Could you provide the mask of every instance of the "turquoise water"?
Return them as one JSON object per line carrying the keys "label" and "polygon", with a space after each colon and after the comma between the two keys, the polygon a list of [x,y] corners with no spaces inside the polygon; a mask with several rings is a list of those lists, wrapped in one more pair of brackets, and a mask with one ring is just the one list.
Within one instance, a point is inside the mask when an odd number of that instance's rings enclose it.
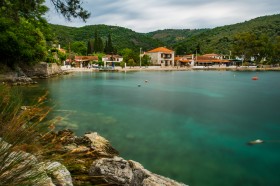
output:
{"label": "turquoise water", "polygon": [[[40,81],[40,85],[25,90],[26,97],[49,90],[49,103],[55,105],[52,116],[60,115],[65,119],[58,125],[75,130],[79,136],[88,131],[95,131],[110,140],[111,144],[119,151],[122,157],[140,162],[144,167],[154,172],[191,185],[225,185],[229,186],[238,185],[254,186],[263,185],[275,186],[280,184],[280,143],[276,142],[280,139],[280,72],[258,72],[259,80],[254,82],[251,77],[256,75],[256,72],[201,71],[185,71],[179,72],[164,72],[95,73],[83,72],[52,79]],[[245,143],[254,139],[277,140],[254,146],[249,146]]]}

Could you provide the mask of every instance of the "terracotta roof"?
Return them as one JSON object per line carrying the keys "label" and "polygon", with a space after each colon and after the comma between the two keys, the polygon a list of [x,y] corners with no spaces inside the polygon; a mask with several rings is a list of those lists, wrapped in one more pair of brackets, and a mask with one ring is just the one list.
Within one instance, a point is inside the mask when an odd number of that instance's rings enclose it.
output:
{"label": "terracotta roof", "polygon": [[211,53],[213,54],[206,54],[202,55],[207,57],[210,56],[214,57],[215,56],[221,56],[218,54]]}
{"label": "terracotta roof", "polygon": [[195,60],[198,62],[203,63],[213,63],[211,62],[224,63],[229,62],[231,61],[227,60],[214,59],[210,57],[200,56],[198,56],[197,59],[198,60],[194,59]]}
{"label": "terracotta roof", "polygon": [[150,53],[155,53],[160,52],[167,53],[171,53],[175,51],[169,49],[165,47],[159,47],[154,49],[153,49],[147,52]]}
{"label": "terracotta roof", "polygon": [[98,56],[75,56],[75,61],[87,61],[96,60],[97,61],[98,60]]}
{"label": "terracotta roof", "polygon": [[182,59],[182,57],[175,57],[174,60],[176,61]]}
{"label": "terracotta roof", "polygon": [[178,61],[185,63],[189,63],[193,60],[182,59]]}

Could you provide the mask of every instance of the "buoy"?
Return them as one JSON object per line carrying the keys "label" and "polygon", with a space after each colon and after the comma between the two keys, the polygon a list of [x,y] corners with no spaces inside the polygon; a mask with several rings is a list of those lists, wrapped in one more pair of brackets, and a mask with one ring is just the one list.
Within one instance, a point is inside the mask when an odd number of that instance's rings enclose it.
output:
{"label": "buoy", "polygon": [[258,78],[259,77],[256,76],[252,77],[252,80],[258,80]]}

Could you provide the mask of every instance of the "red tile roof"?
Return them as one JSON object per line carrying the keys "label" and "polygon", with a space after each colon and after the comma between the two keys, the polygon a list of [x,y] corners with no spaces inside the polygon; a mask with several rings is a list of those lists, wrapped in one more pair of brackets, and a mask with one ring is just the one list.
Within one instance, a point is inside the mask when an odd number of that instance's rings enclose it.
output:
{"label": "red tile roof", "polygon": [[214,57],[215,56],[216,57],[221,55],[217,54],[211,53],[213,54],[205,54],[202,56],[209,57]]}
{"label": "red tile roof", "polygon": [[197,56],[197,60],[195,57],[194,60],[201,63],[212,63],[213,62],[222,63],[231,62],[228,60],[224,60],[216,59],[211,57],[201,56]]}
{"label": "red tile roof", "polygon": [[97,61],[98,60],[98,56],[75,56],[75,61]]}
{"label": "red tile roof", "polygon": [[157,48],[156,48],[152,50],[148,51],[148,53],[156,53],[160,52],[167,53],[171,53],[175,51],[169,49],[165,47],[159,47]]}

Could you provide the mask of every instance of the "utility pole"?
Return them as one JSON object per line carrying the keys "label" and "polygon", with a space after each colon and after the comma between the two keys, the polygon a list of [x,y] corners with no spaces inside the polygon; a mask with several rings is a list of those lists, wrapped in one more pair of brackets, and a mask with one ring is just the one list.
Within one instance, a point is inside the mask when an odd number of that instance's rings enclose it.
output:
{"label": "utility pole", "polygon": [[142,48],[140,46],[140,69],[141,67],[141,52]]}

